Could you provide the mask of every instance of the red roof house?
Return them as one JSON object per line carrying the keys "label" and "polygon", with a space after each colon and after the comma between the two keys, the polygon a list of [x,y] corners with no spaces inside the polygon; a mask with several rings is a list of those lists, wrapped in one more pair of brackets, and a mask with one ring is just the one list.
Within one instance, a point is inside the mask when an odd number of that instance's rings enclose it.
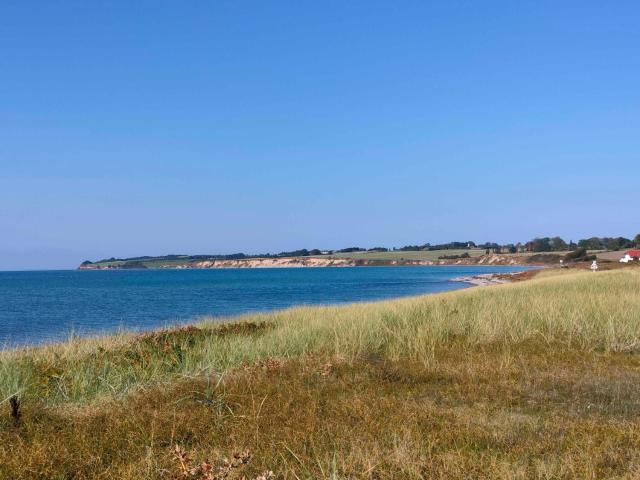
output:
{"label": "red roof house", "polygon": [[640,249],[631,249],[626,252],[626,254],[633,258],[640,258]]}

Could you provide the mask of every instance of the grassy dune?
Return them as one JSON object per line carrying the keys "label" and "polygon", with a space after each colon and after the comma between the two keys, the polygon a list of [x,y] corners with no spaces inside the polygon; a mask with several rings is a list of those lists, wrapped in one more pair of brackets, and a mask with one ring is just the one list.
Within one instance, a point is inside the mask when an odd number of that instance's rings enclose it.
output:
{"label": "grassy dune", "polygon": [[[272,470],[277,478],[637,478],[640,473],[640,399],[637,393],[640,375],[640,268],[601,272],[543,272],[528,282],[390,301],[334,307],[295,308],[271,314],[251,315],[223,325],[207,320],[190,329],[90,339],[0,354],[0,399],[17,395],[21,402],[21,419],[12,419],[7,399],[0,415],[0,478],[242,478]],[[227,473],[209,477],[191,468],[206,458],[215,463],[248,448],[252,462],[240,455]],[[176,444],[193,459],[175,455]]]}

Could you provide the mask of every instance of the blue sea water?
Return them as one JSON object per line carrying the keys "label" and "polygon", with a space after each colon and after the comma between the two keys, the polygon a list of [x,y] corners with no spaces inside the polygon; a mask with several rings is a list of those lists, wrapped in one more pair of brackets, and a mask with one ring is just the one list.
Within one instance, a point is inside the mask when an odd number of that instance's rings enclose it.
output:
{"label": "blue sea water", "polygon": [[280,309],[295,305],[334,304],[382,299],[465,288],[467,284],[450,281],[455,277],[480,273],[511,272],[525,269],[521,267],[436,266],[396,267],[306,268],[177,270],[46,271],[0,272],[0,345],[5,347],[66,339],[71,333],[82,335],[112,332],[122,329],[143,330],[187,322],[203,315],[227,316],[250,312]]}

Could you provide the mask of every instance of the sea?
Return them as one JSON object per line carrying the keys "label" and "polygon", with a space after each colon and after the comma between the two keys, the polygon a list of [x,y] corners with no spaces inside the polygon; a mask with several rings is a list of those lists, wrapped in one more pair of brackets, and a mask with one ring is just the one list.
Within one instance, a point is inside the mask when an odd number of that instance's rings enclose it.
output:
{"label": "sea", "polygon": [[376,267],[302,268],[154,270],[38,271],[0,272],[0,347],[6,348],[65,340],[70,337],[113,333],[119,331],[141,331],[178,325],[196,321],[199,317],[210,316],[220,319],[245,313],[272,311],[298,305],[326,305],[379,300],[467,288],[468,284],[451,280],[457,277],[486,273],[505,273],[525,270],[522,266],[384,266]]}

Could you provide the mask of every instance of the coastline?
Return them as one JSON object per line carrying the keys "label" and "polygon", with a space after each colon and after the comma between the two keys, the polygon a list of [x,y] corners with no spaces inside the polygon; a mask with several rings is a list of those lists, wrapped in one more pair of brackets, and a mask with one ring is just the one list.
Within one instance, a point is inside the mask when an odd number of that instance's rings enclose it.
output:
{"label": "coastline", "polygon": [[109,270],[132,269],[213,269],[236,268],[329,268],[379,266],[495,266],[499,265],[510,266],[540,266],[549,264],[530,262],[527,255],[518,255],[492,254],[474,257],[454,259],[420,260],[408,259],[373,259],[326,257],[293,257],[237,259],[233,260],[211,259],[160,265],[148,266],[140,262],[117,262],[104,264],[84,263],[77,267],[78,270]]}
{"label": "coastline", "polygon": [[[103,330],[85,331],[73,329],[76,333],[57,335],[48,338],[25,340],[5,344],[0,350],[5,351],[27,348],[35,348],[67,342],[72,337],[74,341],[102,337],[118,336],[131,334],[135,335],[144,332],[150,333],[168,328],[181,328],[198,325],[205,318],[215,318],[216,323],[222,324],[233,323],[252,313],[268,315],[281,313],[291,309],[313,307],[353,306],[367,304],[382,303],[410,298],[430,297],[476,286],[489,286],[510,283],[530,278],[541,269],[527,269],[513,272],[471,273],[467,275],[458,276],[448,275],[440,281],[445,285],[451,285],[442,290],[407,293],[399,293],[395,296],[381,296],[377,298],[330,301],[319,303],[309,303],[303,302],[286,305],[274,309],[268,308],[237,313],[229,312],[213,316],[207,313],[203,313],[185,316],[179,321],[168,323],[159,322],[155,325],[140,328],[134,324],[128,326],[120,325],[117,330],[107,327]],[[455,265],[435,265],[435,267],[455,267]],[[481,265],[490,269],[492,265]]]}
{"label": "coastline", "polygon": [[509,283],[509,281],[495,274],[478,274],[480,275],[465,276],[452,278],[450,281],[455,282],[465,283],[469,284],[473,286],[488,286]]}
{"label": "coastline", "polygon": [[[483,477],[496,478],[495,456],[520,458],[524,452],[548,461],[548,452],[556,452],[557,466],[572,462],[594,438],[613,429],[617,440],[603,452],[597,443],[587,457],[606,461],[625,447],[623,460],[634,456],[638,446],[635,417],[638,343],[637,298],[631,296],[640,286],[640,268],[623,268],[596,274],[580,269],[547,271],[531,283],[525,274],[509,277],[515,283],[494,289],[471,288],[438,294],[335,306],[294,307],[283,311],[227,318],[224,323],[205,318],[188,326],[123,335],[76,339],[67,342],[0,353],[3,371],[0,387],[1,398],[23,408],[11,418],[7,408],[0,440],[5,445],[19,445],[19,456],[11,447],[0,453],[0,478],[67,477],[80,471],[84,478],[96,478],[108,471],[112,478],[141,478],[150,456],[157,475],[149,478],[179,478],[181,465],[172,452],[189,452],[190,459],[223,458],[250,450],[254,459],[248,468],[269,469],[282,476],[324,478],[333,458],[348,459],[365,454],[384,479],[413,464],[438,477],[450,478],[452,461],[462,453],[456,472],[472,465]],[[431,441],[444,445],[443,464],[432,462]],[[344,465],[344,476],[358,477],[364,467],[358,462]],[[400,440],[405,455],[394,461],[387,448]],[[497,439],[490,458],[476,448],[489,440]],[[310,439],[316,447],[312,452],[295,447]],[[590,462],[577,471],[581,478],[594,471]],[[111,459],[109,464],[86,461],[94,456]],[[606,477],[633,465],[631,460]],[[316,467],[318,455],[327,462]],[[621,327],[612,332],[611,321]]]}
{"label": "coastline", "polygon": [[506,273],[496,273],[480,274],[456,277],[452,278],[451,281],[467,283],[473,286],[488,286],[504,284],[529,280],[535,276],[542,268],[536,268],[516,272]]}

